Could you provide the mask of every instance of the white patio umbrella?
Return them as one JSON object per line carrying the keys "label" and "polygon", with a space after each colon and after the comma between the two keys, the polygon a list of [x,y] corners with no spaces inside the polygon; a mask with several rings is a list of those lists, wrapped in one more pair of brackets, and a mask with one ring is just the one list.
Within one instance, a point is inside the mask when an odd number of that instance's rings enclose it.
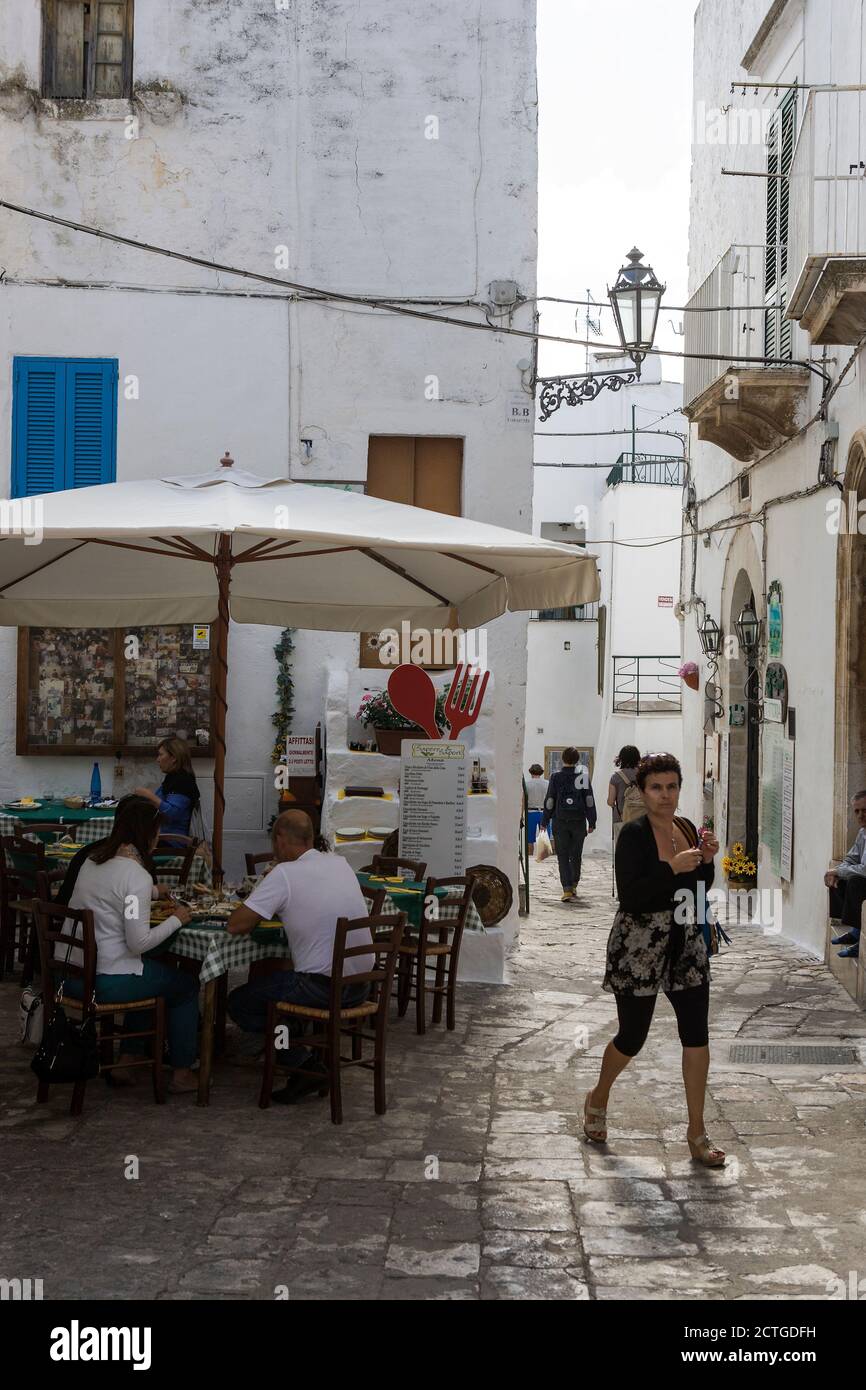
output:
{"label": "white patio umbrella", "polygon": [[[213,849],[217,870],[221,868],[224,791],[228,621],[338,631],[376,631],[408,621],[416,627],[474,629],[505,612],[571,606],[599,598],[596,562],[567,545],[546,542],[519,532],[354,493],[235,470],[227,453],[218,469],[204,474],[128,481],[40,495],[21,503],[27,529],[37,527],[42,539],[35,545],[16,533],[0,541],[0,626],[127,627],[138,625],[217,622]],[[5,503],[6,514],[14,520],[16,503]]]}

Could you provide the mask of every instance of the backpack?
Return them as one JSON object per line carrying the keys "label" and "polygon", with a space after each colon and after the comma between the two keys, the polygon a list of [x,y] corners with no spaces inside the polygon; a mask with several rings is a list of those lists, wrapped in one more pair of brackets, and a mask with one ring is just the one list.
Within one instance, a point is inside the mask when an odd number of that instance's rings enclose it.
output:
{"label": "backpack", "polygon": [[643,795],[635,781],[627,786],[624,793],[621,819],[624,824],[643,816],[646,812],[646,805]]}

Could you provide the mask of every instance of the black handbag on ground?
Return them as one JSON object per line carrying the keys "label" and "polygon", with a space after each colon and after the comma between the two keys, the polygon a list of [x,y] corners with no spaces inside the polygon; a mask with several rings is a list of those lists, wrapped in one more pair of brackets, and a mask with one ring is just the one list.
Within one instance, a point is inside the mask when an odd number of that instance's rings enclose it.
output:
{"label": "black handbag on ground", "polygon": [[40,1081],[51,1083],[72,1083],[94,1079],[99,1073],[98,1043],[95,1018],[90,1016],[79,1022],[71,1022],[58,999],[49,1024],[44,1031],[42,1041],[31,1062],[31,1068]]}

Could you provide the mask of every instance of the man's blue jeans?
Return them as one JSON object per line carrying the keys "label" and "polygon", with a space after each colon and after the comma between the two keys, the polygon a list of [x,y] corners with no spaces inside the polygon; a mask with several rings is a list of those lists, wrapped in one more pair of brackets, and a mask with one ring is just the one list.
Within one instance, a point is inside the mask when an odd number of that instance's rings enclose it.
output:
{"label": "man's blue jeans", "polygon": [[[291,971],[278,971],[238,987],[228,995],[227,1012],[237,1026],[246,1032],[264,1034],[266,1028],[268,1004],[273,1001],[290,1002],[321,1009],[328,1009],[330,998],[330,980],[326,977]],[[301,1044],[278,1053],[278,1064],[288,1068],[302,1066],[311,1051]],[[369,982],[344,986],[341,1005],[347,1009],[365,1001],[369,991]],[[303,1018],[284,1015],[279,1020],[280,1026],[288,1026],[290,1038],[301,1037],[307,1023]]]}
{"label": "man's blue jeans", "polygon": [[[189,1068],[194,1064],[197,1053],[198,1004],[199,983],[195,976],[153,960],[144,960],[142,975],[114,974],[97,974],[95,978],[96,1003],[101,1004],[122,1003],[162,996],[166,1005],[166,1025],[170,1064],[176,1068]],[[143,1031],[154,1026],[154,1014],[149,1010],[124,1014],[120,1050],[129,1055],[147,1055],[152,1043],[150,1039],[138,1038],[124,1040],[122,1033]],[[64,982],[64,993],[78,999],[82,998],[82,982],[80,978],[72,978]]]}

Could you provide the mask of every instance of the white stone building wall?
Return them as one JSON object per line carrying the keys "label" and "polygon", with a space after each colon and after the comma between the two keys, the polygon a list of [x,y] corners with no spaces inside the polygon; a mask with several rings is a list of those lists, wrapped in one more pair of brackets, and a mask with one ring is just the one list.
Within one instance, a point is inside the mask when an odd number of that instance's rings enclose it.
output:
{"label": "white stone building wall", "polygon": [[[836,568],[838,541],[826,526],[826,504],[839,493],[826,489],[769,511],[765,537],[757,524],[717,533],[708,549],[698,543],[695,588],[726,633],[732,632],[733,586],[740,568],[749,574],[761,617],[766,617],[766,587],[775,578],[783,583],[783,662],[788,672],[790,704],[796,711],[793,881],[783,885],[772,873],[766,848],[759,849],[759,886],[781,891],[783,934],[823,955],[828,902],[821,878],[833,854],[835,684],[844,674],[836,670]],[[761,146],[696,144],[693,148],[689,288],[692,294],[729,245],[763,242],[765,186],[762,179],[722,177],[721,167],[759,170],[765,167]],[[863,6],[842,0],[793,0],[784,9],[750,76],[766,81],[856,83],[864,81]],[[740,503],[731,482],[744,465],[692,433],[691,448],[698,499],[723,489],[701,507],[701,526],[755,514],[765,502],[815,485],[823,432],[815,425],[751,471],[751,502]],[[703,0],[696,13],[694,100],[720,106],[731,100],[729,83],[747,75],[739,64],[769,7],[768,0],[749,0],[735,8],[716,0]],[[866,421],[862,353],[831,401],[830,416],[839,423],[835,470],[843,475],[851,439]],[[686,747],[697,751],[702,739],[703,701],[685,705],[684,736]],[[812,356],[835,377],[850,359],[852,347],[814,348]],[[695,613],[689,612],[684,620],[684,654],[701,665],[703,683],[708,671],[697,640]],[[725,716],[715,727],[726,731],[729,703],[744,699],[724,661],[720,668]],[[818,377],[811,384],[803,419],[813,417],[821,397]],[[781,97],[771,88],[754,94],[736,100],[777,105]],[[794,326],[794,357],[809,356],[809,337]],[[700,815],[702,804],[698,786],[683,802],[687,814]],[[742,835],[745,826],[730,824],[728,841]],[[687,542],[684,569],[688,580],[692,548]],[[717,787],[714,806],[718,817],[721,801]]]}
{"label": "white stone building wall", "polygon": [[[40,98],[40,4],[22,0],[0,10],[0,184],[9,200],[146,241],[310,286],[443,305],[441,311],[482,324],[491,280],[514,280],[527,300],[511,322],[531,329],[536,257],[536,116],[534,3],[515,0],[479,9],[386,3],[371,10],[343,0],[300,0],[286,11],[247,0],[136,7],[133,100],[81,103],[65,110]],[[7,440],[2,487],[8,483],[12,356],[19,354],[119,357],[121,373],[139,377],[140,399],[118,405],[118,479],[212,468],[227,447],[241,467],[302,480],[364,479],[370,434],[455,435],[464,440],[463,513],[488,522],[530,530],[532,427],[506,423],[507,395],[519,391],[526,341],[378,314],[370,308],[263,300],[272,289],[2,212],[0,220],[6,281],[0,290],[0,438]],[[258,804],[263,829],[273,805],[271,764],[275,629],[233,629],[230,638],[227,827],[235,861],[252,838],[250,817]],[[525,616],[508,614],[488,631],[488,654],[499,688],[493,746],[503,790],[498,800],[499,865],[515,878],[525,683]],[[14,633],[0,634],[0,738],[4,796],[46,781],[89,782],[89,759],[14,759]],[[325,671],[357,663],[357,635],[300,633],[294,657],[298,730],[323,716]],[[31,284],[60,278],[100,287],[81,290]]]}

